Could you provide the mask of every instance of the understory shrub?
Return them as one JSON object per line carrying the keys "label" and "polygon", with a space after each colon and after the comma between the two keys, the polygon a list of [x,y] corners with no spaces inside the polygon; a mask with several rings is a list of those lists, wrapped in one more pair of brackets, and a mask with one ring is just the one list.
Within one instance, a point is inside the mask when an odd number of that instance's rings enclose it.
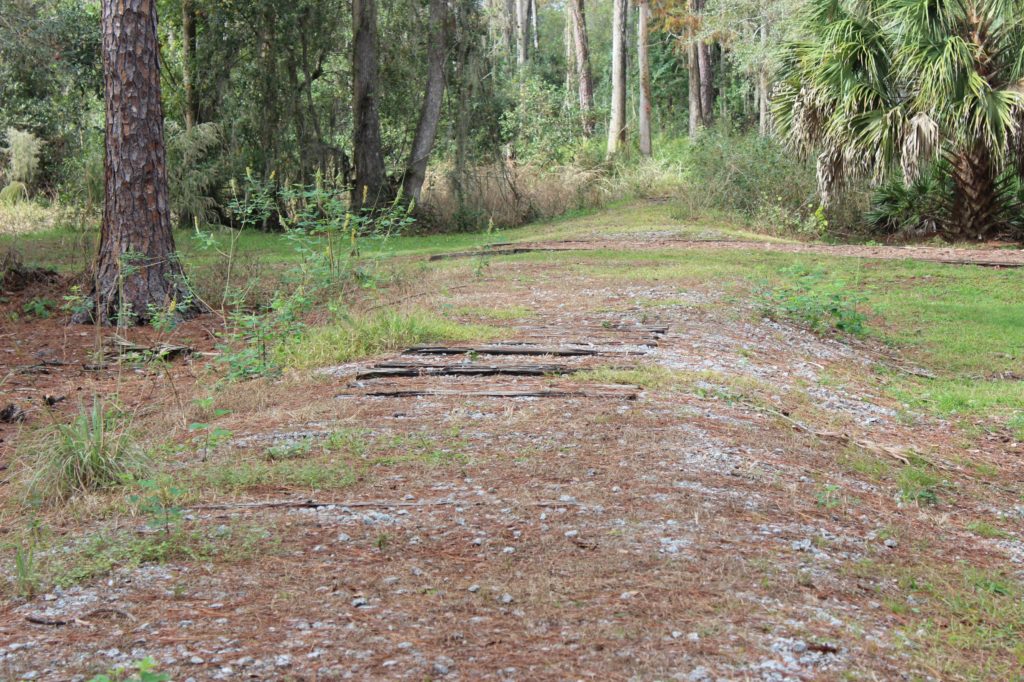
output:
{"label": "understory shrub", "polygon": [[690,144],[687,153],[687,187],[680,199],[680,210],[690,215],[706,213],[710,210],[737,212],[752,220],[779,212],[798,225],[814,213],[817,206],[816,180],[813,166],[798,160],[773,139],[753,133],[735,133],[720,127],[702,131]]}

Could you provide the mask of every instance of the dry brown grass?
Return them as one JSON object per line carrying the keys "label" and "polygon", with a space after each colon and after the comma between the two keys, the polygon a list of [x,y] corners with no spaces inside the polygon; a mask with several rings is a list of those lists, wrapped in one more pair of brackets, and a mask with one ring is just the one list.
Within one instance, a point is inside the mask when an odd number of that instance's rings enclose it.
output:
{"label": "dry brown grass", "polygon": [[573,167],[543,168],[537,165],[506,162],[475,168],[473,172],[459,175],[451,168],[439,168],[431,174],[424,189],[423,202],[429,209],[434,223],[447,229],[458,228],[465,230],[485,228],[491,223],[501,228],[521,225],[527,222],[557,216],[572,210],[597,207],[616,197],[600,170]]}

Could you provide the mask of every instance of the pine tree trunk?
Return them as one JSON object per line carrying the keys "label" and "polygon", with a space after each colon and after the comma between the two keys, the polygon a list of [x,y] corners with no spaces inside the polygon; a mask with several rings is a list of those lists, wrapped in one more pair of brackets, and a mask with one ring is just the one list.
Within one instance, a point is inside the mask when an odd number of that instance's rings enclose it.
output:
{"label": "pine tree trunk", "polygon": [[190,129],[199,122],[198,107],[198,102],[195,92],[195,65],[196,31],[195,21],[196,17],[193,0],[182,0],[182,31],[183,35],[182,48],[183,75],[182,80],[185,110],[184,115],[186,130]]}
{"label": "pine tree trunk", "polygon": [[376,0],[353,0],[352,8],[353,14],[353,151],[355,171],[355,181],[352,192],[351,205],[354,210],[379,206],[391,199],[386,177],[382,149],[378,99],[379,80]]}
{"label": "pine tree trunk", "polygon": [[650,8],[647,0],[640,0],[638,16],[638,42],[637,51],[638,57],[640,90],[639,97],[639,146],[641,155],[649,158],[652,154],[651,115],[651,90],[649,52],[649,34]]}
{"label": "pine tree trunk", "polygon": [[704,119],[701,102],[701,85],[697,43],[695,41],[690,44],[688,51],[688,73],[689,77],[688,88],[689,135],[693,137],[697,135]]}
{"label": "pine tree trunk", "polygon": [[699,40],[697,47],[698,62],[700,73],[700,97],[701,101],[702,125],[706,127],[713,123],[714,91],[712,65],[709,44]]}
{"label": "pine tree trunk", "polygon": [[618,153],[626,140],[626,49],[625,30],[627,9],[629,0],[613,0],[614,11],[613,16],[612,75],[612,87],[611,110],[608,135],[607,157],[611,157]]}
{"label": "pine tree trunk", "polygon": [[505,11],[504,16],[504,25],[503,30],[506,50],[509,55],[517,54],[516,28],[517,24],[516,17],[516,12],[517,0],[504,0]]}
{"label": "pine tree trunk", "polygon": [[528,39],[529,27],[529,14],[530,0],[515,0],[516,5],[516,31],[517,63],[521,66],[525,65],[529,58],[529,43]]}
{"label": "pine tree trunk", "polygon": [[[695,39],[695,62],[699,71],[698,84],[700,107],[700,125],[705,126],[711,125],[713,117],[714,97],[714,76],[710,45],[701,39]],[[706,0],[691,0],[691,13],[695,22],[700,26],[701,14],[705,8]],[[696,38],[698,29],[693,29]],[[693,76],[691,72],[691,84],[693,81]]]}
{"label": "pine tree trunk", "polygon": [[586,23],[585,0],[569,0],[569,4],[573,25],[580,109],[583,115],[584,136],[590,137],[594,133],[595,124],[593,113],[594,96],[593,91],[593,78],[590,57],[588,32]]}
{"label": "pine tree trunk", "polygon": [[93,278],[94,315],[77,316],[75,322],[93,321],[102,324],[143,324],[158,314],[181,318],[199,309],[193,304],[174,245],[169,208],[160,81],[156,1],[152,0],[102,0],[102,43],[106,117],[105,196],[99,253]]}
{"label": "pine tree trunk", "polygon": [[997,181],[990,155],[981,145],[972,150],[959,153],[952,159],[952,174],[955,185],[951,215],[951,221],[946,234],[947,238],[981,240],[994,236],[1001,227],[1000,204],[998,197]]}
{"label": "pine tree trunk", "polygon": [[421,111],[403,184],[403,194],[406,199],[419,202],[429,159],[435,142],[445,90],[445,63],[447,47],[446,33],[447,11],[446,0],[430,0],[428,39],[428,77]]}
{"label": "pine tree trunk", "polygon": [[529,0],[530,4],[529,8],[531,20],[532,36],[533,47],[535,52],[539,52],[539,39],[538,16],[537,5],[536,0]]}
{"label": "pine tree trunk", "polygon": [[[758,71],[758,79],[757,96],[759,111],[759,135],[766,136],[770,133],[769,87],[770,89],[768,69],[766,64],[760,64]],[[762,50],[766,50],[768,31],[768,26],[763,26],[760,31],[760,41],[762,46]]]}
{"label": "pine tree trunk", "polygon": [[578,88],[576,83],[578,76],[574,43],[574,29],[571,3],[566,3],[565,25],[563,38],[564,44],[565,68],[565,104],[567,109],[571,108],[576,100]]}

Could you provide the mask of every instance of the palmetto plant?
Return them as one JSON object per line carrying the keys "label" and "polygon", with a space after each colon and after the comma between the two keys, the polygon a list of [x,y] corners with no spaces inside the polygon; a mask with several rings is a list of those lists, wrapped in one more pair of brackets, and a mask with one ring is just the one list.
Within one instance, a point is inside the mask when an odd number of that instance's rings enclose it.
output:
{"label": "palmetto plant", "polygon": [[851,179],[865,176],[880,184],[899,171],[910,186],[934,163],[942,159],[954,186],[943,219],[935,222],[935,231],[946,238],[986,238],[1007,227],[1010,186],[1024,168],[1021,126],[1024,121],[1024,0],[812,0],[805,17],[806,38],[791,46],[773,102],[778,132],[801,153],[818,155],[819,181],[824,201]]}

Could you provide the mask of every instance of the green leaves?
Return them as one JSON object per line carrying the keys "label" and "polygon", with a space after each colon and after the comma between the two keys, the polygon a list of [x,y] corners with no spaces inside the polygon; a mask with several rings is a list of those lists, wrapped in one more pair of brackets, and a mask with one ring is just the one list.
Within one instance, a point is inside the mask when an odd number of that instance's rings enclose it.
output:
{"label": "green leaves", "polygon": [[953,188],[970,206],[952,218],[945,231],[976,236],[999,228],[985,208],[998,198],[992,195],[995,179],[1017,162],[1017,124],[1024,116],[1024,100],[1019,89],[1024,60],[1024,3],[1020,0],[980,0],[969,7],[958,0],[815,0],[803,21],[811,40],[789,47],[793,57],[785,62],[786,83],[774,103],[779,132],[800,152],[820,151],[822,158],[833,160],[826,172],[820,174],[822,195],[842,186],[852,177],[865,177],[880,183],[901,170],[910,181],[938,158],[961,158],[976,166],[969,175],[973,185]]}

